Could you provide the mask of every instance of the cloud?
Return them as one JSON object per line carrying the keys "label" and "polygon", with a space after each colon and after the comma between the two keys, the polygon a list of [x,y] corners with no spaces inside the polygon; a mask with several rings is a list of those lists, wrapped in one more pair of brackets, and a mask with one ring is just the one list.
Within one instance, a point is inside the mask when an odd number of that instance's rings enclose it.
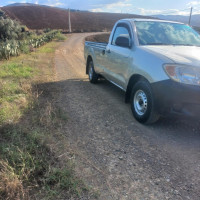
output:
{"label": "cloud", "polygon": [[141,15],[152,15],[159,14],[163,11],[159,10],[152,10],[141,8],[134,8],[138,10]]}
{"label": "cloud", "polygon": [[200,1],[192,1],[188,3],[187,6],[191,7],[192,6],[200,6]]}
{"label": "cloud", "polygon": [[192,6],[194,7],[193,12],[193,14],[200,14],[200,10],[195,8],[199,8],[197,7],[200,6],[200,1],[192,1],[186,4],[185,3],[185,8],[188,8],[183,10],[181,9],[169,9],[165,10],[161,9],[150,9],[138,6],[137,8],[136,5],[135,1],[131,0],[124,0],[126,1],[118,0],[117,2],[117,0],[114,2],[107,1],[110,3],[106,4],[106,3],[92,5],[92,7],[90,10],[90,11],[95,12],[108,12],[121,13],[119,12],[126,13],[136,14],[145,15],[156,15],[160,14],[167,15],[183,15],[188,16],[190,13],[190,7]]}
{"label": "cloud", "polygon": [[132,6],[133,5],[129,3],[129,0],[121,1],[121,0],[114,3],[105,4],[97,5],[92,5],[96,7],[98,6],[98,8],[89,9],[91,10],[89,11],[96,12],[111,12],[118,13],[123,11]]}
{"label": "cloud", "polygon": [[62,0],[48,0],[48,3],[45,4],[52,7],[64,7],[66,4],[63,3]]}
{"label": "cloud", "polygon": [[146,9],[142,8],[134,7],[130,4],[122,2],[118,2],[117,4],[109,4],[105,6],[103,7],[105,8],[96,8],[91,10],[91,11],[96,12],[120,12],[134,14],[136,13],[142,15],[156,15],[163,14],[184,15],[189,15],[189,9],[185,11],[181,11],[177,9],[161,10]]}
{"label": "cloud", "polygon": [[[105,5],[98,8],[91,9],[92,12],[113,12],[118,13],[120,12],[133,14],[148,15],[180,15],[189,16],[190,12],[190,10],[189,8],[184,10],[174,9],[163,10],[155,9],[145,9],[141,7],[135,7],[127,1],[125,2],[123,2],[119,1],[121,2]],[[193,12],[193,14],[200,14],[200,11],[198,11],[194,9]],[[200,6],[200,1],[199,4]]]}
{"label": "cloud", "polygon": [[192,1],[187,4],[187,6],[190,7],[188,8],[193,7],[193,14],[200,14],[200,1]]}
{"label": "cloud", "polygon": [[52,4],[47,4],[52,7],[57,7],[65,5],[65,4],[58,1],[56,1],[56,2]]}
{"label": "cloud", "polygon": [[132,6],[132,4],[125,2],[127,1],[123,2],[120,1],[120,2],[110,4],[106,5],[106,9],[115,9],[116,7],[121,8],[126,8]]}
{"label": "cloud", "polygon": [[101,8],[95,8],[97,9],[92,9],[89,11],[96,12],[106,12]]}
{"label": "cloud", "polygon": [[[141,0],[139,1],[133,0],[88,0],[34,0],[16,0],[18,1],[16,2],[32,3],[51,6],[54,7],[72,8],[82,10],[88,10],[94,12],[98,12],[129,13],[131,14],[150,15],[164,14],[169,15],[186,15],[188,16],[190,12],[190,7],[193,7],[193,14],[200,14],[200,0],[186,0],[190,3],[185,3],[182,8],[182,9],[187,8],[189,8],[183,11],[182,11],[178,9],[170,9],[171,7],[169,6],[163,7],[161,2],[163,1],[164,3],[164,0],[159,0],[160,3],[159,2],[156,6],[155,4],[158,0],[151,0],[147,1]],[[16,1],[12,0],[0,0],[0,1],[4,1],[0,4],[6,5],[11,3],[15,3]],[[170,2],[175,0],[167,0],[170,1]],[[175,4],[174,6],[175,8],[179,8],[180,7],[175,7]],[[152,6],[151,4],[152,1]]]}
{"label": "cloud", "polygon": [[[26,0],[21,0],[19,1],[17,2],[19,3],[26,3]],[[12,4],[16,3],[16,1],[8,1],[8,4]]]}
{"label": "cloud", "polygon": [[[178,15],[189,16],[190,12],[190,9],[182,10],[177,9],[161,10],[150,10],[142,8],[137,8],[139,13],[142,15]],[[197,11],[193,10],[193,14],[200,14],[200,11]]]}
{"label": "cloud", "polygon": [[[178,9],[170,9],[166,10],[156,9],[147,9],[140,7],[136,7],[134,6],[134,2],[131,0],[124,0],[126,1],[118,0],[120,1],[115,0],[117,1],[113,3],[105,4],[93,5],[94,8],[90,9],[90,11],[95,12],[108,12],[121,13],[119,12],[126,13],[134,14],[147,15],[156,15],[161,14],[184,15],[189,15],[189,8],[186,10],[182,11]],[[200,2],[194,1],[193,1],[189,3],[191,4],[200,5]]]}

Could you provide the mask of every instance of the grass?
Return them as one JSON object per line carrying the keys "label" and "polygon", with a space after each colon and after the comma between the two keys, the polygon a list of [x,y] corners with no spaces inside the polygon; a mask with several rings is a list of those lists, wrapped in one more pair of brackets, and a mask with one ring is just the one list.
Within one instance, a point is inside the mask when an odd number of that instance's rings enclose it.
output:
{"label": "grass", "polygon": [[[57,138],[54,134],[58,132],[63,123],[66,123],[68,119],[67,113],[55,105],[51,93],[54,92],[52,88],[39,88],[42,84],[54,80],[53,60],[55,48],[60,44],[54,41],[42,47],[35,52],[12,59],[0,65],[0,156],[0,199],[8,199],[12,200],[23,199],[67,199],[80,197],[83,193],[87,193],[88,189],[82,181],[76,177],[73,166],[70,162],[66,161],[65,164],[61,164],[56,154],[56,150],[50,145],[54,144]],[[46,93],[49,95],[41,95]]]}
{"label": "grass", "polygon": [[[41,47],[37,50],[37,53],[41,53],[45,54],[45,53],[49,54],[50,53],[54,53],[55,51],[55,43],[53,42],[49,43],[48,44]],[[61,34],[60,33],[60,31],[56,36],[55,40],[56,39],[57,41],[57,35]],[[63,37],[65,37],[64,35]]]}
{"label": "grass", "polygon": [[55,38],[60,41],[62,41],[66,40],[66,36],[65,36],[59,32],[58,32]]}
{"label": "grass", "polygon": [[25,44],[23,45],[21,45],[20,49],[21,53],[26,54],[30,53],[30,46]]}
{"label": "grass", "polygon": [[28,181],[32,180],[34,183],[35,175],[39,174],[42,175],[48,168],[48,162],[46,154],[48,155],[48,149],[40,143],[40,133],[36,131],[34,131],[29,134],[25,133],[22,129],[14,127],[8,127],[5,131],[5,128],[3,132],[2,138],[4,141],[0,148],[0,152],[2,156],[2,159],[7,160],[8,166],[12,169],[13,173],[17,175],[18,179],[22,181]]}
{"label": "grass", "polygon": [[56,51],[53,49],[54,48],[44,46],[40,48],[39,51],[41,53],[52,53]]}
{"label": "grass", "polygon": [[30,66],[19,63],[12,62],[8,62],[6,63],[1,65],[0,68],[0,107],[1,105],[0,114],[0,126],[6,123],[13,123],[17,121],[22,115],[25,107],[26,108],[28,104],[26,97],[30,94],[29,93],[29,92],[25,86],[27,85],[27,79],[31,79],[34,75],[33,68]]}
{"label": "grass", "polygon": [[[69,191],[74,194],[76,195],[74,196],[80,197],[83,191],[83,190],[88,191],[88,188],[84,187],[84,183],[78,179],[71,175],[75,173],[74,172],[72,169],[73,168],[66,169],[68,168],[63,169],[53,168],[49,173],[47,178],[46,179],[46,186],[47,190],[56,194],[57,195],[59,195],[59,193],[58,193],[60,189],[67,191]],[[82,185],[81,189],[80,186],[80,185]]]}
{"label": "grass", "polygon": [[[15,199],[15,194],[22,199],[27,195],[27,188],[23,186],[28,184],[32,188],[38,188],[40,191],[42,197],[45,198],[52,199],[59,196],[64,191],[69,192],[70,190],[70,195],[76,196],[80,196],[83,191],[87,191],[87,189],[82,181],[75,177],[73,169],[68,163],[67,167],[61,168],[55,164],[59,161],[55,159],[55,156],[48,147],[46,143],[45,134],[39,130],[35,130],[28,132],[24,131],[22,127],[11,127],[13,126],[5,128],[2,132],[1,138],[4,142],[0,147],[1,161],[2,165],[0,169],[0,181],[1,179],[0,188],[0,196],[4,199]],[[14,184],[16,186],[12,188]],[[7,180],[6,182],[2,180]]]}
{"label": "grass", "polygon": [[0,166],[0,179],[1,185],[0,190],[0,194],[3,200],[3,197],[7,198],[6,197],[8,193],[9,195],[9,199],[21,199],[25,197],[25,192],[23,188],[23,186],[21,182],[18,178],[18,177],[15,173],[13,168],[5,161],[2,161],[1,159]]}
{"label": "grass", "polygon": [[0,68],[0,78],[27,78],[31,77],[33,70],[30,66],[23,65],[18,63],[6,63],[8,64],[1,65]]}

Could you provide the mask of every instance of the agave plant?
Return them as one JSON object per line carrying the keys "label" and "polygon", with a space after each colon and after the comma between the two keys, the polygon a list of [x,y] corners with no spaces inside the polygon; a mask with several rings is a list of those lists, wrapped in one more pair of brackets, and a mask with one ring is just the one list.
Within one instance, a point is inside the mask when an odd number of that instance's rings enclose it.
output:
{"label": "agave plant", "polygon": [[10,60],[11,50],[11,44],[7,41],[5,42],[3,42],[0,46],[1,46],[0,49],[2,58],[4,58],[8,60],[9,58]]}
{"label": "agave plant", "polygon": [[59,31],[52,31],[39,37],[33,38],[29,40],[18,41],[14,40],[6,40],[5,42],[1,42],[0,45],[0,59],[10,59],[10,56],[17,56],[19,55],[21,50],[24,45],[30,46],[34,48],[37,48],[43,45],[48,42],[52,41],[55,37],[58,32]]}
{"label": "agave plant", "polygon": [[20,46],[18,41],[12,40],[10,43],[10,55],[13,56],[18,56],[20,53]]}

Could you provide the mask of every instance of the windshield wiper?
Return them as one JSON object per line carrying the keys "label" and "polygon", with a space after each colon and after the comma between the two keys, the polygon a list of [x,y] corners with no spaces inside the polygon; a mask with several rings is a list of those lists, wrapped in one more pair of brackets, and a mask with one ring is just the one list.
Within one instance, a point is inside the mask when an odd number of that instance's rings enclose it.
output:
{"label": "windshield wiper", "polygon": [[186,44],[173,44],[171,45],[178,46],[193,46],[200,47],[199,45]]}
{"label": "windshield wiper", "polygon": [[145,45],[171,45],[173,44],[163,43],[149,43],[147,44]]}
{"label": "windshield wiper", "polygon": [[174,46],[193,46],[200,47],[200,45],[184,44],[176,44],[162,43],[149,43],[145,45],[164,45],[171,46],[169,45]]}

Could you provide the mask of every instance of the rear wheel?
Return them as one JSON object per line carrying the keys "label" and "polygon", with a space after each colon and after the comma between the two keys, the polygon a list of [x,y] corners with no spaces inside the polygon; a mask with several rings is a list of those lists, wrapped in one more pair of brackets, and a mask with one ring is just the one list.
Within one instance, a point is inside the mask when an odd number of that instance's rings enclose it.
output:
{"label": "rear wheel", "polygon": [[150,124],[156,122],[159,118],[159,116],[157,112],[156,111],[156,107],[155,102],[150,84],[145,80],[139,80],[134,86],[132,90],[131,97],[131,107],[133,115],[137,121],[138,121],[141,123]]}
{"label": "rear wheel", "polygon": [[88,72],[89,80],[91,83],[96,83],[98,81],[98,77],[99,77],[97,73],[95,72],[94,68],[93,61],[90,61],[89,64]]}

